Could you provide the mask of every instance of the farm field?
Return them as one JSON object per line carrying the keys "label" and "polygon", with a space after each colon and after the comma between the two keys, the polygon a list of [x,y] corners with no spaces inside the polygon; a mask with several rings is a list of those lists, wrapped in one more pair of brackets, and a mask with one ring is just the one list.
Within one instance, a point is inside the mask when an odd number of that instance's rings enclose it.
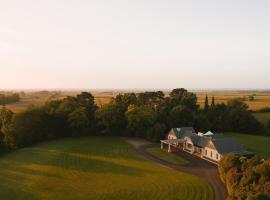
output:
{"label": "farm field", "polygon": [[18,150],[8,154],[0,158],[0,199],[25,199],[29,200],[34,199],[62,199],[66,200],[71,199],[91,199],[95,200],[104,199],[113,199],[117,200],[122,199],[159,199],[164,200],[168,199],[195,200],[209,200],[213,199],[213,192],[211,187],[203,180],[197,177],[165,168],[163,168],[139,157],[133,148],[119,137],[85,137],[81,138],[72,138],[57,140]]}
{"label": "farm field", "polygon": [[171,154],[157,147],[149,147],[151,148],[147,148],[146,151],[156,157],[160,158],[160,159],[170,163],[173,164],[179,165],[186,164],[189,162],[184,159],[180,157],[175,155],[176,154]]}
{"label": "farm field", "polygon": [[251,135],[236,133],[225,133],[225,136],[233,138],[235,138],[246,150],[251,151],[263,157],[264,158],[270,158],[270,147],[269,149],[270,141],[270,137],[262,136]]}
{"label": "farm field", "polygon": [[[204,104],[205,96],[208,95],[210,104],[213,95],[216,103],[226,102],[231,99],[238,98],[244,99],[247,104],[251,110],[257,110],[266,107],[270,107],[270,92],[245,92],[221,91],[219,92],[215,91],[210,91],[206,92],[195,92],[198,97],[198,104],[202,107]],[[21,101],[13,104],[7,105],[7,107],[16,113],[20,112],[24,110],[30,106],[39,106],[50,100],[63,98],[67,96],[73,96],[77,95],[80,91],[42,91],[38,92],[26,92],[21,95]],[[122,91],[110,91],[106,92],[98,91],[93,91],[92,93],[95,97],[96,104],[100,106],[109,103],[113,97]],[[255,98],[254,101],[249,101],[248,98],[249,96],[255,94]],[[165,94],[167,95],[170,93],[165,91]]]}
{"label": "farm field", "polygon": [[266,126],[268,122],[269,120],[270,122],[270,112],[265,112],[267,113],[255,113],[253,114],[254,116],[258,121]]}

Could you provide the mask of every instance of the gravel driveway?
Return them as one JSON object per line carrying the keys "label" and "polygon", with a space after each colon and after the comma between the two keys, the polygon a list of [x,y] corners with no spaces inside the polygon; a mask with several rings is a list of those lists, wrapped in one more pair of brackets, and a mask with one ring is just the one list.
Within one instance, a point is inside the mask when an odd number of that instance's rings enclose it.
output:
{"label": "gravel driveway", "polygon": [[133,138],[124,138],[125,141],[132,145],[135,149],[141,156],[158,164],[164,167],[165,167],[177,170],[182,172],[186,172],[200,177],[204,179],[209,182],[209,183],[212,187],[214,191],[215,200],[225,200],[227,196],[227,193],[225,185],[220,180],[218,171],[217,166],[213,164],[199,158],[193,156],[187,153],[182,151],[174,153],[175,154],[180,156],[188,161],[189,161],[189,163],[185,165],[175,165],[162,160],[146,152],[146,148],[153,146],[160,146],[155,143],[152,143],[148,141],[143,139]]}

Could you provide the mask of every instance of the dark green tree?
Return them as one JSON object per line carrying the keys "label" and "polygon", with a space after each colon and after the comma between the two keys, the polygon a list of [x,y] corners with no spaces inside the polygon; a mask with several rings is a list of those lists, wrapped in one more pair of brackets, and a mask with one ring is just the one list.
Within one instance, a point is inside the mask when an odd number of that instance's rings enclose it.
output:
{"label": "dark green tree", "polygon": [[181,105],[177,105],[179,106],[175,106],[169,113],[168,119],[168,123],[170,126],[171,127],[176,127],[193,126],[194,124],[194,115],[193,111],[189,108],[185,106]]}
{"label": "dark green tree", "polygon": [[204,110],[207,111],[208,111],[209,108],[208,97],[206,94],[205,101]]}
{"label": "dark green tree", "polygon": [[211,107],[212,110],[215,106],[215,98],[216,97],[212,96]]}
{"label": "dark green tree", "polygon": [[150,108],[146,106],[137,106],[131,105],[133,106],[129,106],[128,110],[125,114],[127,119],[128,125],[128,129],[131,133],[132,134],[136,136],[145,137],[147,132],[152,126],[155,122],[157,117],[155,112]]}
{"label": "dark green tree", "polygon": [[116,104],[108,104],[103,107],[98,109],[96,112],[96,116],[98,123],[100,129],[102,134],[107,135],[122,135],[127,125],[125,114],[125,113],[121,106],[120,106]]}

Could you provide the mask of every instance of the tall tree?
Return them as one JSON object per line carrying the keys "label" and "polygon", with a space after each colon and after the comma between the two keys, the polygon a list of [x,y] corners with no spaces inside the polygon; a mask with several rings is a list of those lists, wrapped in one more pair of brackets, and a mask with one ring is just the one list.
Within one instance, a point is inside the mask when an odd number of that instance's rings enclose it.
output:
{"label": "tall tree", "polygon": [[215,98],[216,97],[212,96],[211,106],[212,110],[215,106]]}
{"label": "tall tree", "polygon": [[204,110],[207,111],[208,111],[209,108],[208,97],[206,94],[205,101]]}
{"label": "tall tree", "polygon": [[127,118],[128,124],[128,128],[130,132],[136,136],[144,137],[146,133],[152,126],[155,123],[156,119],[156,113],[150,108],[146,106],[137,106],[131,105],[133,106],[129,106],[128,110],[125,114]]}

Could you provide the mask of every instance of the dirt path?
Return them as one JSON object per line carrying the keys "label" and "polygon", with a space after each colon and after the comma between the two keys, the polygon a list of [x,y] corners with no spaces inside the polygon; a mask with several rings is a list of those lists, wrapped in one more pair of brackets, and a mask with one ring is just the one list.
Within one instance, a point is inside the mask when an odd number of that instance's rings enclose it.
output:
{"label": "dirt path", "polygon": [[189,163],[185,165],[177,165],[171,164],[156,157],[146,152],[146,148],[150,147],[151,146],[157,146],[157,144],[153,143],[150,142],[143,139],[133,138],[124,138],[125,142],[126,141],[133,146],[138,153],[143,157],[156,163],[164,167],[165,167],[177,170],[182,172],[186,172],[200,177],[204,179],[209,182],[209,183],[212,187],[214,191],[215,200],[225,200],[227,196],[227,192],[225,186],[221,181],[218,173],[217,166],[213,164],[199,158],[197,158],[185,152],[176,152],[175,154],[180,156],[188,161],[189,161]]}

